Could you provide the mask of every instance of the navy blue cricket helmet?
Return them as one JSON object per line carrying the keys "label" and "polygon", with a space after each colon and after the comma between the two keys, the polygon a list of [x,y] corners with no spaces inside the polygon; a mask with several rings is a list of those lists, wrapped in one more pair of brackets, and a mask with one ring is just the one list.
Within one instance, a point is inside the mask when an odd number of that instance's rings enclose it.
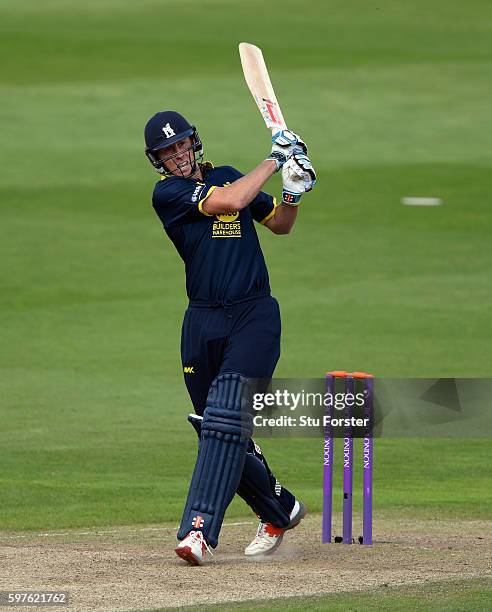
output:
{"label": "navy blue cricket helmet", "polygon": [[195,126],[191,125],[182,115],[174,111],[163,111],[155,114],[147,123],[144,130],[145,144],[146,144],[145,153],[150,162],[160,174],[170,174],[163,161],[159,159],[157,152],[187,137],[191,137],[192,143],[190,148],[193,152],[194,160],[192,166],[192,173],[196,170],[197,154],[200,162],[203,157],[203,146]]}

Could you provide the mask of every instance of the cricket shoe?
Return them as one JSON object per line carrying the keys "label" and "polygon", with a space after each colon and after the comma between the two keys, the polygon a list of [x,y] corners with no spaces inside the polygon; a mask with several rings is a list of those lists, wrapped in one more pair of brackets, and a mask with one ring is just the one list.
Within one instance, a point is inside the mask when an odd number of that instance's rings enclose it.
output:
{"label": "cricket shoe", "polygon": [[202,565],[204,556],[207,549],[212,555],[212,553],[201,531],[190,531],[187,535],[178,545],[175,549],[177,555],[192,565]]}
{"label": "cricket shoe", "polygon": [[290,522],[286,527],[282,528],[276,527],[269,523],[260,522],[258,527],[256,536],[245,550],[245,556],[252,556],[267,555],[274,552],[281,544],[285,532],[297,526],[307,513],[307,509],[303,503],[296,500],[294,507],[290,515]]}

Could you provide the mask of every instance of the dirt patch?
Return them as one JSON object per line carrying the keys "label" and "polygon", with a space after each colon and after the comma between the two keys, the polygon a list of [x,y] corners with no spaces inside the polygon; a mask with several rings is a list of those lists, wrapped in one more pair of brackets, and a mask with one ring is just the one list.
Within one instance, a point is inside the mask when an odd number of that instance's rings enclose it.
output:
{"label": "dirt patch", "polygon": [[132,527],[39,534],[0,533],[0,590],[69,590],[72,610],[128,610],[303,595],[310,595],[445,580],[476,578],[490,575],[491,525],[490,521],[412,520],[379,517],[375,529],[375,544],[371,547],[339,544],[323,545],[320,541],[320,516],[309,516],[299,527],[289,532],[275,555],[256,561],[245,558],[242,551],[252,538],[256,528],[256,522],[226,524],[222,532],[220,546],[204,567],[190,567],[173,553],[176,528],[162,526]]}

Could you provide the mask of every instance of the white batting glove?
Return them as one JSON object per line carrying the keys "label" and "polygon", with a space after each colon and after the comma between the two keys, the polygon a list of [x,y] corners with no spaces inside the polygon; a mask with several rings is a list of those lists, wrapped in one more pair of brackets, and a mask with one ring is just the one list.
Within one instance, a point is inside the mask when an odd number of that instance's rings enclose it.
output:
{"label": "white batting glove", "polygon": [[311,190],[316,183],[316,174],[309,159],[300,148],[296,150],[292,156],[284,165],[282,169],[282,179],[283,183],[282,200],[285,205],[297,206],[300,202],[301,196],[306,192]]}
{"label": "white batting glove", "polygon": [[302,170],[301,174],[303,179],[305,188],[305,193],[313,189],[316,183],[317,178],[316,173],[309,158],[307,156],[303,150],[296,148],[291,159],[294,160],[298,167]]}
{"label": "white batting glove", "polygon": [[270,156],[266,158],[276,161],[276,171],[280,170],[285,163],[292,155],[296,148],[300,148],[305,153],[307,153],[307,147],[303,140],[295,133],[285,129],[277,132],[272,135],[272,150]]}
{"label": "white batting glove", "polygon": [[303,176],[303,171],[293,158],[291,158],[286,162],[285,162],[282,168],[282,202],[288,205],[295,206],[299,205],[302,194],[305,192],[305,188]]}

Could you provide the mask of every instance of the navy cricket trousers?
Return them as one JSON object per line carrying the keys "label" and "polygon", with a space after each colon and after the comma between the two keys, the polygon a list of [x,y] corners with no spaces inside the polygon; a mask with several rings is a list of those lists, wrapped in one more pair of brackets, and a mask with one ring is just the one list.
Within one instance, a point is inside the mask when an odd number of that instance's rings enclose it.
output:
{"label": "navy cricket trousers", "polygon": [[217,375],[230,372],[237,373],[249,378],[271,379],[280,355],[281,319],[277,300],[268,294],[232,303],[225,303],[215,306],[204,306],[191,303],[185,313],[182,329],[181,353],[185,382],[196,413],[203,416],[210,385]]}

